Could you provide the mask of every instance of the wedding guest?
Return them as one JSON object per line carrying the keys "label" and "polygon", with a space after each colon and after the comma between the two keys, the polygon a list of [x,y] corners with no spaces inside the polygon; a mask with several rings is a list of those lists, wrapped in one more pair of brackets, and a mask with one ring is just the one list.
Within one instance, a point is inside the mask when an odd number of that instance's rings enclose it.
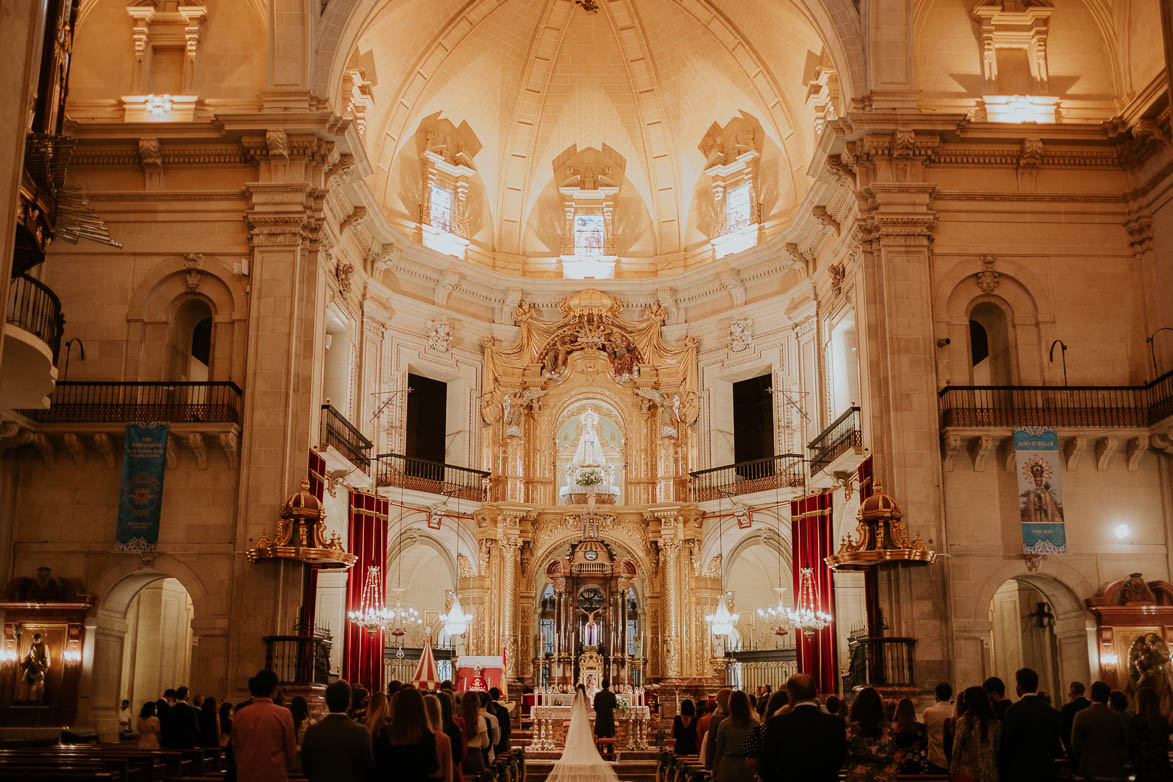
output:
{"label": "wedding guest", "polygon": [[822,712],[818,700],[818,689],[814,678],[808,674],[796,674],[788,680],[786,687],[790,700],[790,706],[767,721],[766,738],[758,758],[758,773],[764,782],[837,782],[846,753],[846,741],[843,721]]}
{"label": "wedding guest", "polygon": [[1146,685],[1135,692],[1136,713],[1129,723],[1129,756],[1135,771],[1135,782],[1169,782],[1173,777],[1169,759],[1169,725],[1161,715],[1159,700],[1156,690]]}
{"label": "wedding guest", "polygon": [[1120,717],[1109,709],[1110,686],[1098,680],[1091,687],[1091,705],[1076,714],[1073,721],[1071,747],[1077,761],[1078,774],[1088,780],[1116,780],[1125,778],[1124,764],[1127,748],[1127,735]]}
{"label": "wedding guest", "polygon": [[203,701],[199,711],[199,747],[211,749],[220,749],[220,728],[218,712],[215,699],[207,696]]}
{"label": "wedding guest", "polygon": [[1002,782],[1027,782],[1053,780],[1056,776],[1055,759],[1063,754],[1059,732],[1059,714],[1037,695],[1039,679],[1037,672],[1029,668],[1022,668],[1016,672],[1016,689],[1021,699],[1007,710],[1002,722],[1001,743],[998,756]]}
{"label": "wedding guest", "polygon": [[751,768],[757,769],[759,755],[761,754],[766,734],[766,724],[770,718],[785,712],[789,702],[789,697],[785,689],[779,689],[772,694],[765,708],[762,720],[747,735],[743,745],[743,753],[747,765]]}
{"label": "wedding guest", "polygon": [[994,713],[988,694],[983,688],[974,686],[966,689],[958,699],[949,772],[955,782],[966,780],[970,782],[999,782],[997,756],[1000,738],[1001,724]]}
{"label": "wedding guest", "polygon": [[310,722],[309,717],[309,710],[308,703],[303,696],[294,696],[290,702],[289,707],[293,720],[295,734],[297,746],[300,747],[306,730]]}
{"label": "wedding guest", "polygon": [[188,703],[189,689],[184,685],[175,690],[175,702],[168,713],[167,726],[169,727],[170,737],[167,747],[171,749],[192,749],[198,745],[200,735],[199,712]]}
{"label": "wedding guest", "polygon": [[[496,718],[499,729],[499,737],[495,745],[495,754],[499,756],[508,753],[510,749],[511,719],[508,708],[501,701],[501,692],[499,688],[491,687],[488,694],[490,700],[488,711]],[[604,679],[603,690],[607,690],[607,683]]]}
{"label": "wedding guest", "polygon": [[927,765],[926,770],[932,773],[947,773],[949,762],[945,750],[945,733],[946,723],[953,718],[954,708],[951,702],[954,688],[947,682],[940,682],[935,689],[935,704],[926,709],[923,716],[926,731]]}
{"label": "wedding guest", "polygon": [[748,735],[757,723],[755,710],[747,693],[739,690],[731,693],[728,705],[730,714],[719,724],[715,744],[714,771],[712,777],[713,782],[754,782],[756,774],[746,763],[743,751],[743,746]]}
{"label": "wedding guest", "polygon": [[883,701],[877,690],[868,686],[859,692],[851,707],[847,729],[846,780],[850,782],[892,782],[896,777],[895,745],[885,717]]}
{"label": "wedding guest", "polygon": [[388,724],[374,739],[374,779],[390,782],[426,782],[436,774],[441,766],[435,734],[429,728],[422,695],[415,688],[404,688],[399,690],[391,701],[391,716]]}
{"label": "wedding guest", "polygon": [[988,693],[995,715],[998,719],[1002,719],[1012,702],[1006,698],[1005,691],[1005,684],[1001,678],[996,677],[990,677],[983,683],[982,688]]}
{"label": "wedding guest", "polygon": [[375,692],[371,697],[366,710],[365,724],[371,736],[377,736],[387,725],[390,714],[389,697],[382,692]]}
{"label": "wedding guest", "polygon": [[426,695],[424,699],[425,712],[427,719],[427,725],[434,735],[437,746],[437,756],[439,767],[439,776],[432,777],[440,782],[454,782],[452,750],[451,743],[443,728],[443,720],[441,702],[437,695]]}
{"label": "wedding guest", "polygon": [[301,748],[302,771],[310,782],[352,782],[356,780],[365,780],[373,765],[372,740],[364,726],[350,719],[346,713],[351,701],[350,685],[344,680],[339,680],[326,687],[325,697],[328,714],[306,729]]}
{"label": "wedding guest", "polygon": [[156,750],[161,748],[160,741],[160,722],[156,714],[157,706],[155,702],[149,701],[142,706],[139,714],[138,727],[139,736],[138,749],[149,749]]}
{"label": "wedding guest", "polygon": [[480,692],[475,694],[478,700],[480,715],[488,721],[490,740],[491,743],[486,763],[490,764],[493,763],[496,757],[496,748],[500,742],[501,729],[496,715],[490,711],[490,697],[488,692]]}
{"label": "wedding guest", "polygon": [[925,724],[916,720],[915,705],[911,698],[904,698],[899,701],[895,712],[892,731],[897,756],[898,770],[900,774],[920,774],[924,769],[926,749],[926,729]]}
{"label": "wedding guest", "polygon": [[[707,700],[698,700],[695,705],[696,707],[696,718],[698,741],[696,752],[699,754],[702,750],[707,732],[711,722],[713,710],[709,708],[709,704]],[[713,707],[715,710],[715,701]]]}
{"label": "wedding guest", "polygon": [[1069,687],[1068,696],[1068,703],[1064,704],[1060,712],[1060,734],[1061,740],[1070,760],[1075,764],[1075,758],[1071,745],[1072,729],[1075,715],[1090,705],[1090,701],[1085,696],[1085,687],[1083,683],[1078,681],[1072,681]]}
{"label": "wedding guest", "polygon": [[130,705],[130,701],[126,699],[121,701],[119,711],[119,725],[121,733],[129,733],[131,730],[131,721],[132,717]]}
{"label": "wedding guest", "polygon": [[672,735],[675,741],[674,752],[677,756],[697,755],[698,731],[696,717],[696,710],[692,701],[686,698],[681,702],[679,714],[674,718]]}
{"label": "wedding guest", "polygon": [[274,698],[278,689],[278,679],[273,671],[266,669],[258,672],[254,680],[254,697],[248,707],[239,710],[234,721],[231,746],[233,751],[238,782],[285,782],[288,778],[288,770],[296,761],[296,738],[291,711],[275,703]]}
{"label": "wedding guest", "polygon": [[713,766],[715,752],[716,736],[720,723],[728,714],[728,704],[732,692],[731,688],[725,687],[718,690],[716,697],[717,707],[709,723],[708,730],[705,735],[705,769],[711,771]]}
{"label": "wedding guest", "polygon": [[361,723],[366,722],[366,713],[369,703],[369,693],[362,685],[355,685],[352,690],[351,697],[351,703],[349,709],[349,716],[353,719]]}
{"label": "wedding guest", "polygon": [[231,737],[233,706],[228,701],[224,701],[220,705],[218,714],[220,731],[218,745],[222,748],[227,747]]}
{"label": "wedding guest", "polygon": [[454,778],[456,782],[462,782],[463,778],[462,769],[466,749],[463,731],[454,719],[455,709],[455,701],[451,690],[441,689],[438,695],[440,700],[443,729],[449,740],[452,756]]}
{"label": "wedding guest", "polygon": [[461,715],[464,726],[464,736],[466,748],[462,766],[464,777],[471,780],[478,778],[488,765],[492,742],[490,737],[488,720],[481,715],[477,693],[464,693],[461,700]]}

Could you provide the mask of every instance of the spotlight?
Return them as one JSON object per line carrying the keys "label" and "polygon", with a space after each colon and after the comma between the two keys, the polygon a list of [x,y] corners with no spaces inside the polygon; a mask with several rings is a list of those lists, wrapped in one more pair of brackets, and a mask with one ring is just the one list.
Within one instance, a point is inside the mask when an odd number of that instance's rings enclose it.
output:
{"label": "spotlight", "polygon": [[1129,536],[1130,530],[1129,526],[1126,524],[1118,524],[1113,528],[1113,533],[1118,540],[1124,540]]}

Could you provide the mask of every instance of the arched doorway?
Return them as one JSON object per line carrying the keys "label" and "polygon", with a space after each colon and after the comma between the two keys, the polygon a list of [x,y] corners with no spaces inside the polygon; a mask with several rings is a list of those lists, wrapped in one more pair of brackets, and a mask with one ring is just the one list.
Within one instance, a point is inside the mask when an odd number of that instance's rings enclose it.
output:
{"label": "arched doorway", "polygon": [[1066,586],[1053,578],[1039,574],[1026,574],[1010,577],[995,590],[988,609],[990,622],[988,675],[999,676],[1006,684],[1009,696],[1013,691],[1015,671],[1026,666],[1036,671],[1040,678],[1040,689],[1048,692],[1060,702],[1069,682],[1075,680],[1086,681],[1088,675],[1087,614],[1080,602]]}
{"label": "arched doorway", "polygon": [[127,631],[123,651],[119,699],[130,699],[134,715],[146,700],[157,700],[165,689],[189,684],[191,676],[192,631],[191,622],[194,612],[190,596],[178,579],[167,578],[145,585],[132,598],[125,617]]}
{"label": "arched doorway", "polygon": [[983,301],[973,307],[969,315],[970,341],[970,361],[973,385],[1002,386],[1013,384],[1013,364],[1010,329],[1006,313],[1003,308],[990,301]]}

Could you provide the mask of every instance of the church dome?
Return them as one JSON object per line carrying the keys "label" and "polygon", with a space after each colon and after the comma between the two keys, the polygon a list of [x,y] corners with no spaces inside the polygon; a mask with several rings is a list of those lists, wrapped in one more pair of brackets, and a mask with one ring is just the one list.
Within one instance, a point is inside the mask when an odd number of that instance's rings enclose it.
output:
{"label": "church dome", "polygon": [[[548,277],[565,270],[560,260],[581,250],[568,233],[567,210],[607,216],[603,254],[616,259],[613,277],[670,275],[714,259],[713,239],[724,235],[714,196],[751,180],[756,243],[776,234],[794,213],[810,185],[805,168],[815,145],[814,116],[807,106],[808,85],[831,61],[807,13],[796,0],[719,0],[709,3],[679,3],[668,0],[599,3],[597,13],[565,0],[416,0],[382,4],[364,20],[342,82],[342,103],[361,85],[363,140],[374,171],[369,181],[387,220],[403,234],[437,249],[501,271]],[[430,227],[440,225],[451,237],[438,237]]]}

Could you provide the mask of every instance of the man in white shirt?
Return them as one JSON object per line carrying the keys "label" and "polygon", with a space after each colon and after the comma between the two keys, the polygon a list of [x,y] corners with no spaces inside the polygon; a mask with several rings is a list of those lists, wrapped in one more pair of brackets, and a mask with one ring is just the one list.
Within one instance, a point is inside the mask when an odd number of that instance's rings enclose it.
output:
{"label": "man in white shirt", "polygon": [[935,688],[936,703],[924,711],[923,720],[926,727],[927,745],[927,759],[930,773],[946,773],[949,765],[945,752],[944,737],[946,722],[954,716],[954,706],[950,701],[954,691],[948,682],[941,682]]}
{"label": "man in white shirt", "polygon": [[495,758],[495,753],[493,749],[500,743],[500,726],[496,716],[488,710],[490,699],[488,692],[475,693],[480,703],[479,712],[487,721],[489,725],[490,737],[491,742],[489,756],[489,762],[492,763]]}

